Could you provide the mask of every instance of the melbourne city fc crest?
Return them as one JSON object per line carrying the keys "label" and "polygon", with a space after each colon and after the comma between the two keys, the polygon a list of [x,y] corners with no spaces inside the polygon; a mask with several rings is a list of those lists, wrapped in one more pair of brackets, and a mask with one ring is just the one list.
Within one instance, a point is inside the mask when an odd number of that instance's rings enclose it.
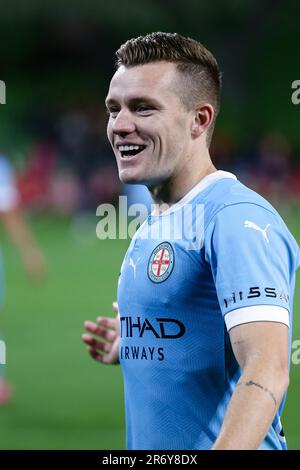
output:
{"label": "melbourne city fc crest", "polygon": [[158,245],[153,251],[150,257],[148,264],[148,275],[151,281],[158,283],[165,281],[169,277],[172,272],[174,265],[174,252],[172,247],[170,243],[165,242]]}

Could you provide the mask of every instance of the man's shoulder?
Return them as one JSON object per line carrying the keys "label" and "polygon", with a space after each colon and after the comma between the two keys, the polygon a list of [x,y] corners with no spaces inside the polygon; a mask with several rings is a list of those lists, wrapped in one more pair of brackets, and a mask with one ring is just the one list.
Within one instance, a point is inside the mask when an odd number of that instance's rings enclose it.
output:
{"label": "man's shoulder", "polygon": [[203,201],[205,210],[207,217],[207,222],[213,219],[219,212],[231,207],[234,212],[235,205],[237,210],[243,210],[243,205],[251,205],[258,210],[265,210],[272,213],[274,215],[280,217],[275,208],[262,196],[245,185],[237,179],[230,179],[228,178],[219,180],[216,184],[212,185],[211,189]]}
{"label": "man's shoulder", "polygon": [[215,226],[219,226],[222,230],[223,237],[226,233],[232,235],[232,233],[246,235],[242,228],[247,227],[267,230],[268,227],[272,226],[272,230],[275,230],[278,235],[278,240],[284,239],[291,248],[294,254],[299,257],[299,247],[297,242],[279,213],[264,197],[249,188],[238,180],[233,179],[220,182],[213,187],[205,208],[207,208],[205,218],[205,231],[207,236],[212,234]]}

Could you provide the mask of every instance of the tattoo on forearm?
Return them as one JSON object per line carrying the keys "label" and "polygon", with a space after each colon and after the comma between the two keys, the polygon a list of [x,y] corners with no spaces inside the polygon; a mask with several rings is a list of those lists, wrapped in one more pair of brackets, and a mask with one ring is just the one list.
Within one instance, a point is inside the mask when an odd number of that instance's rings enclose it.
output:
{"label": "tattoo on forearm", "polygon": [[[267,388],[258,383],[251,380],[250,380],[244,385],[249,386],[255,386],[259,388],[270,395],[273,400],[274,403],[277,408],[277,401],[272,391],[271,391]],[[241,384],[243,383],[238,383]]]}

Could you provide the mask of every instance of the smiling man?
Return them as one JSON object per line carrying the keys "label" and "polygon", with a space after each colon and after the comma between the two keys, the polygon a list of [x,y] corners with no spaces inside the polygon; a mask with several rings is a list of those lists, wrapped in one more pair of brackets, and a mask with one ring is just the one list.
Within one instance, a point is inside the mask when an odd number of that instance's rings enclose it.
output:
{"label": "smiling man", "polygon": [[[108,137],[116,157],[120,178],[124,183],[145,184],[151,193],[156,209],[135,234],[122,265],[118,290],[118,303],[113,303],[117,318],[101,317],[96,323],[88,321],[84,324],[89,333],[82,336],[92,357],[103,364],[121,363],[124,377],[127,439],[127,449],[286,449],[286,444],[280,420],[288,383],[292,317],[292,305],[296,270],[299,263],[299,248],[276,210],[264,199],[239,182],[233,174],[216,170],[210,158],[209,147],[220,102],[221,79],[217,62],[211,53],[197,41],[171,33],[155,33],[129,40],[117,52],[117,70],[112,79],[106,101],[109,116]],[[204,209],[199,231],[195,233],[202,243],[190,246],[184,237],[161,236],[160,228],[174,228],[188,206],[192,208],[193,220],[188,222],[193,228],[199,217],[193,209],[200,207]]]}

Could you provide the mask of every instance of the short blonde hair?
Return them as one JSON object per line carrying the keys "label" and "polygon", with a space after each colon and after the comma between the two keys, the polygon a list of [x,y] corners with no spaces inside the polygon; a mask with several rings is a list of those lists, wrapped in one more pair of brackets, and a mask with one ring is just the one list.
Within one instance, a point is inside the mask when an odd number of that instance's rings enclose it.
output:
{"label": "short blonde hair", "polygon": [[199,42],[188,37],[184,37],[176,33],[155,32],[144,36],[130,39],[121,46],[116,53],[117,58],[116,65],[117,68],[122,65],[126,67],[132,67],[153,62],[165,61],[175,63],[178,72],[182,79],[182,93],[180,97],[184,106],[189,110],[204,100],[210,103],[213,107],[215,112],[215,116],[207,136],[209,146],[212,136],[216,118],[220,109],[221,79],[221,75],[217,61],[211,52],[207,49]]}

